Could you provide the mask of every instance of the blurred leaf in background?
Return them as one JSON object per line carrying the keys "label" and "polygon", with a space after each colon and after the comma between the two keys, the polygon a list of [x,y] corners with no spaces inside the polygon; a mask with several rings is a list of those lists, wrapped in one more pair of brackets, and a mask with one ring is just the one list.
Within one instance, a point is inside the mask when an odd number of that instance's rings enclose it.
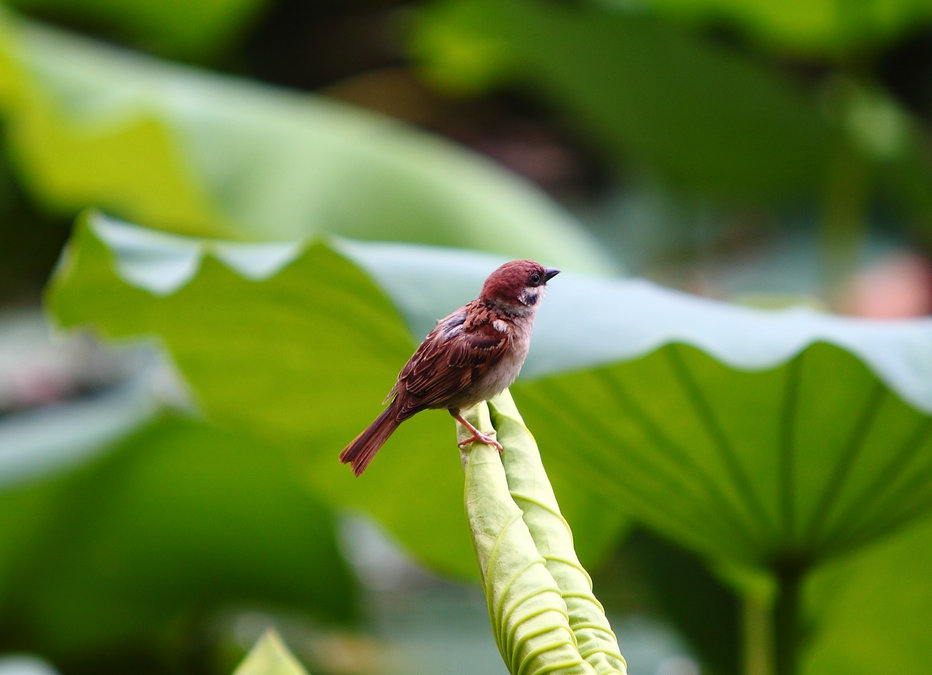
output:
{"label": "blurred leaf in background", "polygon": [[[839,4],[831,0],[789,0],[778,5],[761,0],[643,0],[637,5],[656,9],[665,16],[702,25],[727,24],[779,51],[798,55],[842,60],[860,52],[874,50],[908,34],[919,30],[932,19],[932,8],[926,3],[909,0],[868,0],[864,2]],[[624,7],[626,3],[615,0],[600,0],[602,4]]]}
{"label": "blurred leaf in background", "polygon": [[179,0],[20,0],[5,0],[5,4],[18,10],[49,19],[78,25],[92,32],[101,31],[117,36],[138,46],[167,56],[203,60],[210,59],[234,41],[268,4],[268,0],[203,0],[193,3]]}
{"label": "blurred leaf in background", "polygon": [[245,607],[296,608],[328,620],[346,622],[358,616],[355,583],[337,547],[332,515],[306,491],[279,449],[184,418],[164,415],[115,445],[86,466],[9,486],[0,495],[0,517],[5,535],[0,542],[0,636],[0,648],[33,649],[58,663],[67,673],[131,669],[135,672],[204,672],[216,655],[205,651],[206,621],[214,613]]}
{"label": "blurred leaf in background", "polygon": [[[601,603],[617,614],[623,612],[636,616],[661,617],[673,624],[696,654],[704,672],[733,675],[743,672],[741,658],[742,628],[742,605],[732,588],[711,572],[702,558],[638,526],[621,542],[603,566],[593,572],[593,583]],[[623,646],[632,644],[630,637],[618,626],[619,637],[624,641]]]}
{"label": "blurred leaf in background", "polygon": [[651,16],[587,4],[538,3],[522,0],[467,2],[452,0],[431,5],[421,14],[411,47],[431,81],[448,89],[474,91],[491,82],[506,80],[538,94],[569,117],[569,122],[582,128],[593,146],[621,161],[632,160],[687,188],[741,200],[792,196],[816,188],[831,137],[815,107],[782,78],[732,50],[724,49]]}
{"label": "blurred leaf in background", "polygon": [[[874,198],[893,205],[924,239],[928,239],[932,205],[923,187],[932,183],[932,158],[925,128],[900,104],[858,71],[841,68],[816,78],[802,78],[787,67],[775,67],[751,53],[692,32],[646,8],[654,6],[734,18],[779,14],[786,20],[796,19],[797,37],[830,30],[845,40],[849,7],[792,3],[795,14],[761,9],[763,3],[667,2],[636,4],[605,2],[562,4],[513,0],[482,2],[441,0],[426,4],[415,20],[410,49],[428,80],[449,93],[472,94],[507,85],[525,90],[562,114],[568,124],[580,129],[593,152],[609,159],[624,177],[638,170],[678,192],[741,209],[753,205],[785,210],[801,203],[817,210],[816,221],[826,233],[828,247],[857,248]],[[860,5],[865,14],[852,25],[877,29],[885,24],[870,17],[911,16],[916,4],[881,0]],[[828,263],[852,265],[844,254]]]}
{"label": "blurred leaf in background", "polygon": [[480,248],[520,257],[531,256],[578,268],[609,270],[613,265],[567,214],[520,180],[442,141],[367,112],[330,101],[216,77],[155,62],[6,16],[0,30],[0,101],[8,123],[7,140],[30,186],[44,201],[68,212],[90,203],[104,206],[121,215],[184,233],[275,239],[329,232],[364,239],[392,239]]}

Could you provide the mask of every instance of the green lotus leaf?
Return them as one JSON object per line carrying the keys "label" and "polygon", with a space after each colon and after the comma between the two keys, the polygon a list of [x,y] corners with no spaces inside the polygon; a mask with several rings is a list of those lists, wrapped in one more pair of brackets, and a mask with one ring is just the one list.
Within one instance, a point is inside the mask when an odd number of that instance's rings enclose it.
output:
{"label": "green lotus leaf", "polygon": [[[360,509],[375,516],[400,542],[426,562],[460,576],[472,576],[470,544],[461,526],[460,477],[454,449],[445,458],[437,452],[437,439],[454,435],[448,415],[428,412],[403,425],[363,479],[357,480],[336,459],[341,448],[378,414],[380,403],[414,347],[414,337],[387,297],[359,267],[321,242],[244,244],[184,238],[91,216],[79,224],[49,290],[49,307],[62,327],[92,326],[105,336],[122,339],[156,334],[192,388],[197,407],[210,419],[289,448],[316,491],[334,505]],[[570,486],[565,509],[569,518],[579,516],[584,537],[579,549],[582,557],[598,555],[613,538],[622,518],[619,513],[602,513],[583,486]],[[417,486],[415,493],[402,501],[397,498],[398,485]]]}
{"label": "green lotus leaf", "polygon": [[[873,322],[824,315],[807,309],[753,310],[667,291],[642,281],[609,281],[565,275],[555,282],[538,320],[534,346],[514,393],[544,440],[575,435],[585,442],[578,452],[553,455],[571,461],[589,476],[637,475],[643,478],[624,500],[639,514],[713,552],[727,550],[744,561],[762,565],[776,556],[819,557],[844,550],[902,506],[899,491],[910,485],[928,450],[932,321]],[[51,305],[63,325],[91,322],[113,336],[158,332],[192,385],[206,413],[284,442],[309,442],[322,436],[338,449],[351,431],[368,420],[355,412],[361,401],[379,401],[411,349],[412,338],[383,294],[362,271],[320,244],[237,245],[172,237],[97,218],[81,227],[52,287]],[[496,262],[465,253],[452,266],[453,253],[409,246],[401,256],[397,246],[343,242],[336,245],[380,282],[420,333],[427,321],[468,300]],[[328,393],[326,412],[345,411],[361,422],[336,432],[328,416],[295,414],[334,378],[355,383]],[[287,375],[258,367],[240,341],[249,339],[260,350],[278,353]],[[647,506],[654,488],[664,493],[663,510]],[[245,398],[270,398],[244,417]],[[721,510],[721,519],[689,520],[711,508]],[[226,341],[231,362],[219,364],[216,349]],[[248,325],[241,322],[246,302],[255,303]],[[296,364],[308,370],[297,379]]]}

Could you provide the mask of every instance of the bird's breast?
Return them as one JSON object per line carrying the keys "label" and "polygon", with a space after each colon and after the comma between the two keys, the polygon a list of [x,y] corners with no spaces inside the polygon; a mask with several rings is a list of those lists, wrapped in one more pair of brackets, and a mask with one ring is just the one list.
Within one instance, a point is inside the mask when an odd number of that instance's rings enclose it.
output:
{"label": "bird's breast", "polygon": [[530,343],[530,337],[532,322],[519,320],[512,322],[508,322],[507,330],[500,331],[509,333],[509,346],[500,359],[479,376],[463,394],[456,407],[467,408],[493,397],[511,385],[516,379],[526,358]]}

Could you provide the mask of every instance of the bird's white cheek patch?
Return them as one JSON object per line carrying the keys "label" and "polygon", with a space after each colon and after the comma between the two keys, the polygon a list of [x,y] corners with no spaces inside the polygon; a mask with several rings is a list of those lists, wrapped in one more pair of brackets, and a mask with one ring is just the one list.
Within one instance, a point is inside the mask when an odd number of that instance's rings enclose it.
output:
{"label": "bird's white cheek patch", "polygon": [[530,287],[526,287],[521,292],[519,296],[519,301],[526,306],[532,306],[538,303],[541,289],[538,287],[534,288]]}

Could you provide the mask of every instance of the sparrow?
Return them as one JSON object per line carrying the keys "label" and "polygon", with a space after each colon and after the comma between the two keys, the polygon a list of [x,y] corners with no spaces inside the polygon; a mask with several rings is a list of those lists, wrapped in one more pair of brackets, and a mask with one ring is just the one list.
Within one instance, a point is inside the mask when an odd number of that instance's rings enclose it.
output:
{"label": "sparrow", "polygon": [[395,384],[383,402],[388,404],[385,410],[340,453],[340,462],[351,464],[356,477],[363,473],[377,452],[401,423],[424,409],[445,409],[473,435],[458,445],[477,442],[492,446],[502,452],[502,446],[492,437],[481,432],[461,416],[460,412],[497,395],[515,381],[527,355],[533,323],[547,284],[560,270],[546,268],[531,260],[516,260],[504,264],[490,274],[484,283],[479,297],[439,321],[402,369]]}

